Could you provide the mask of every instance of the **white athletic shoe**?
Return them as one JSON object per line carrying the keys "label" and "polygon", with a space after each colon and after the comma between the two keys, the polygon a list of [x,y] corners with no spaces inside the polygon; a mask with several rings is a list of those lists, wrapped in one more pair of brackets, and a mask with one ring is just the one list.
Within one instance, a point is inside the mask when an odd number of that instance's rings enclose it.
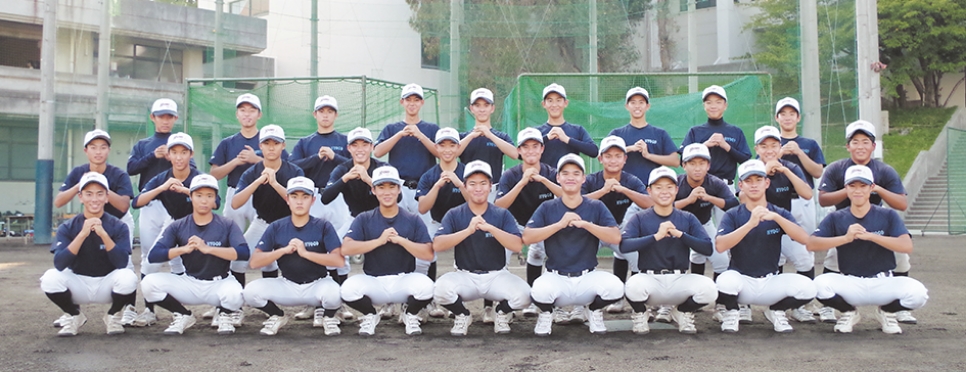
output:
{"label": "white athletic shoe", "polygon": [[570,324],[582,324],[588,321],[588,310],[583,306],[575,306],[570,313],[568,319]]}
{"label": "white athletic shoe", "polygon": [[313,319],[316,317],[315,314],[316,308],[313,306],[307,306],[298,312],[294,314],[293,318],[296,320],[304,320]]}
{"label": "white athletic shoe", "polygon": [[359,335],[366,336],[370,336],[374,335],[374,331],[376,326],[379,322],[381,320],[381,316],[377,314],[366,314],[361,317]]}
{"label": "white athletic shoe", "polygon": [[721,328],[723,332],[732,333],[738,332],[739,326],[739,310],[726,310],[722,316],[722,321]]}
{"label": "white athletic shoe", "polygon": [[819,308],[819,318],[821,322],[826,323],[836,323],[837,321],[834,308],[828,306]]}
{"label": "white athletic shoe", "polygon": [[443,318],[447,316],[448,311],[437,303],[433,302],[428,306],[429,310],[428,315],[433,318]]}
{"label": "white athletic shoe", "polygon": [[724,315],[727,310],[725,306],[721,304],[716,304],[714,308],[713,320],[720,322],[723,322],[724,316]]}
{"label": "white athletic shoe", "polygon": [[218,326],[217,333],[221,335],[227,335],[235,333],[235,327],[233,323],[234,314],[238,312],[234,312],[230,314],[228,313],[220,313],[218,317]]}
{"label": "white athletic shoe", "polygon": [[420,320],[417,315],[407,313],[403,316],[405,316],[405,328],[406,334],[411,336],[416,335],[421,335]]}
{"label": "white athletic shoe", "polygon": [[[587,311],[589,313],[588,320],[589,329],[591,333],[596,334],[605,334],[607,330],[604,322],[603,315],[603,309],[597,309],[599,310]],[[583,309],[583,307],[580,308]]]}
{"label": "white athletic shoe", "polygon": [[[313,328],[324,328],[325,326],[324,318],[325,318],[324,314],[325,310],[322,308],[313,308],[312,314],[313,322]],[[342,323],[338,319],[333,317],[337,323],[337,324]]]}
{"label": "white athletic shoe", "polygon": [[163,334],[174,335],[181,335],[184,331],[192,326],[196,323],[196,318],[192,315],[186,315],[178,313],[173,313],[172,316],[173,320],[168,327],[164,330]]}
{"label": "white athletic shoe", "polygon": [[764,311],[765,318],[772,323],[776,332],[783,333],[788,333],[793,331],[793,327],[789,323],[785,311],[768,309]]}
{"label": "white athletic shoe", "polygon": [[483,308],[482,323],[485,324],[493,324],[495,319],[496,312],[493,306],[488,306]]}
{"label": "white athletic shoe", "polygon": [[887,334],[901,334],[902,331],[897,320],[897,313],[893,313],[885,312],[878,308],[875,310],[876,319],[880,322],[882,331]]}
{"label": "white athletic shoe", "polygon": [[691,312],[679,312],[676,308],[672,308],[671,315],[674,321],[678,324],[679,332],[686,334],[694,334],[697,332],[694,323],[694,314]]}
{"label": "white athletic shoe", "polygon": [[121,322],[122,326],[133,326],[134,322],[138,315],[136,308],[132,305],[126,305],[122,311]]}
{"label": "white athletic shoe", "polygon": [[655,322],[667,323],[671,323],[673,319],[672,318],[672,308],[666,305],[662,305],[658,307],[657,313],[655,317]]}
{"label": "white athletic shoe", "polygon": [[105,314],[103,320],[105,324],[106,328],[106,333],[109,335],[113,335],[120,334],[124,333],[124,328],[122,324],[122,313],[120,312],[113,315]]}
{"label": "white athletic shoe", "polygon": [[834,332],[839,333],[851,333],[854,325],[858,323],[861,319],[860,315],[857,311],[853,310],[854,311],[842,312],[841,316],[834,327]]}
{"label": "white athletic shoe", "polygon": [[288,319],[284,316],[273,315],[263,322],[263,327],[260,331],[260,334],[268,336],[272,336],[276,335],[279,329],[287,323]]}
{"label": "white athletic shoe", "polygon": [[896,318],[898,323],[909,324],[917,324],[917,319],[910,313],[912,312],[907,310],[903,310],[895,313]]}
{"label": "white athletic shoe", "polygon": [[526,308],[522,310],[524,317],[536,317],[541,312],[537,306],[533,304],[531,304]]}
{"label": "white athletic shoe", "polygon": [[464,336],[467,334],[468,328],[472,322],[472,315],[467,315],[460,314],[455,316],[454,324],[450,332],[452,336]]}
{"label": "white athletic shoe", "polygon": [[65,337],[74,336],[78,333],[79,328],[85,324],[87,320],[86,316],[82,313],[77,314],[79,315],[74,316],[70,316],[70,318],[65,321],[61,323],[61,329],[58,333],[58,336]]}
{"label": "white athletic shoe", "polygon": [[550,312],[540,312],[537,317],[536,326],[535,324],[534,331],[535,335],[540,336],[550,336],[552,329],[552,325],[554,322],[554,315]]}
{"label": "white athletic shoe", "polygon": [[650,317],[650,312],[649,310],[642,313],[638,312],[634,312],[631,314],[632,326],[632,332],[636,334],[645,334],[649,333],[649,328],[648,321]]}
{"label": "white athletic shoe", "polygon": [[791,310],[791,318],[798,322],[803,323],[816,323],[817,321],[810,310],[807,310],[805,306],[804,306]]}
{"label": "white athletic shoe", "polygon": [[606,312],[609,313],[614,314],[619,313],[623,313],[625,308],[623,299],[619,300],[619,301],[609,305],[605,308]]}
{"label": "white athletic shoe", "polygon": [[216,306],[212,306],[202,314],[202,319],[213,319],[217,318],[218,313],[218,309]]}
{"label": "white athletic shoe", "polygon": [[64,314],[53,322],[53,327],[59,328],[63,326],[66,322],[70,320],[72,316],[70,314],[64,313]]}
{"label": "white athletic shoe", "polygon": [[237,311],[235,311],[230,314],[230,318],[231,324],[234,327],[240,327],[243,325],[244,315],[245,317],[244,310],[240,309]]}
{"label": "white athletic shoe", "polygon": [[145,327],[150,326],[154,324],[158,321],[156,314],[149,309],[145,308],[136,318],[133,323],[134,326],[139,327]]}
{"label": "white athletic shoe", "polygon": [[337,317],[345,321],[350,321],[354,319],[355,317],[354,313],[351,312],[346,306],[342,306],[337,312]]}
{"label": "white athletic shoe", "polygon": [[333,336],[338,335],[342,332],[339,327],[340,321],[334,317],[323,317],[321,321],[325,336]]}
{"label": "white athletic shoe", "polygon": [[752,310],[750,305],[743,305],[739,304],[739,323],[744,324],[752,324]]}
{"label": "white athletic shoe", "polygon": [[494,332],[497,334],[505,334],[510,333],[511,329],[509,325],[514,317],[513,312],[507,313],[505,314],[500,312],[494,313]]}
{"label": "white athletic shoe", "polygon": [[569,323],[570,319],[570,313],[561,308],[554,307],[552,314],[552,319],[554,324],[565,324]]}

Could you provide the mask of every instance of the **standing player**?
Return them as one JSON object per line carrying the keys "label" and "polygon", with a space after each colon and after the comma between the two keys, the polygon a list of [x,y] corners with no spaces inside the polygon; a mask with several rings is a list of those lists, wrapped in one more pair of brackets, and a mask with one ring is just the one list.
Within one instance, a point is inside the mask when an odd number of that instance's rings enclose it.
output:
{"label": "standing player", "polygon": [[537,127],[544,137],[545,149],[541,157],[541,162],[554,166],[563,155],[572,153],[583,154],[592,157],[598,154],[598,147],[585,128],[581,126],[567,122],[564,118],[564,111],[569,103],[564,87],[553,83],[544,88],[542,105],[548,114],[547,122]]}
{"label": "standing player", "polygon": [[591,333],[607,333],[603,318],[603,308],[623,298],[623,285],[617,277],[604,271],[595,271],[598,262],[596,255],[601,242],[616,245],[620,244],[620,231],[615,220],[602,202],[585,197],[580,194],[580,188],[585,179],[583,159],[574,154],[567,154],[560,158],[557,168],[557,178],[564,194],[559,198],[540,205],[534,213],[523,233],[524,244],[543,241],[546,249],[548,274],[543,275],[534,282],[531,292],[533,303],[541,310],[533,333],[539,336],[547,336],[551,334],[553,306],[589,306],[589,328]]}
{"label": "standing player", "polygon": [[379,202],[379,207],[356,217],[344,239],[342,250],[345,255],[364,254],[363,274],[352,276],[342,285],[342,298],[345,304],[363,313],[358,334],[372,336],[380,318],[373,306],[395,303],[407,303],[407,308],[402,316],[408,336],[422,334],[417,313],[431,302],[433,295],[433,282],[426,275],[416,272],[416,259],[429,260],[433,257],[432,242],[422,221],[419,217],[400,208],[397,202],[403,182],[394,167],[384,165],[373,172],[372,190]]}
{"label": "standing player", "polygon": [[46,296],[69,316],[61,318],[59,336],[74,336],[87,319],[80,311],[79,304],[94,303],[111,303],[110,308],[104,318],[108,335],[123,333],[122,309],[133,305],[136,299],[137,277],[128,267],[131,252],[128,227],[114,216],[105,213],[104,207],[109,203],[109,182],[105,176],[96,172],[88,172],[79,179],[79,199],[83,206],[83,212],[62,224],[57,231],[55,241],[51,248],[54,258],[55,268],[46,271],[40,280],[42,289]]}
{"label": "standing player", "polygon": [[727,108],[727,96],[723,87],[712,85],[705,89],[702,94],[703,103],[708,119],[706,123],[690,128],[680,147],[681,151],[691,143],[700,143],[709,148],[711,159],[709,173],[725,181],[734,193],[733,183],[738,165],[750,159],[751,153],[746,141],[745,135],[741,129],[728,123],[723,119],[723,115]]}
{"label": "standing player", "polygon": [[797,224],[789,212],[766,201],[765,194],[769,184],[766,167],[760,160],[752,159],[742,164],[738,169],[740,190],[746,200],[743,204],[727,211],[719,226],[715,247],[718,252],[731,251],[730,269],[721,274],[716,280],[719,293],[717,301],[725,306],[722,322],[722,331],[732,333],[738,331],[740,317],[738,303],[769,306],[764,315],[773,325],[775,331],[784,333],[793,331],[786,318],[785,311],[803,306],[815,298],[816,290],[811,280],[801,275],[780,273],[778,262],[781,251],[781,237],[786,234],[796,241],[805,242],[809,235]]}
{"label": "standing player", "polygon": [[304,177],[296,177],[289,180],[287,186],[287,201],[292,216],[280,219],[270,224],[261,238],[250,260],[251,267],[256,268],[276,262],[280,268],[282,277],[257,279],[243,290],[246,303],[265,312],[270,316],[260,334],[274,336],[287,321],[284,312],[277,306],[312,306],[315,317],[313,327],[322,327],[327,336],[339,334],[339,320],[334,317],[341,306],[340,286],[327,274],[326,266],[338,267],[344,264],[344,258],[341,254],[341,242],[332,224],[325,220],[311,216],[310,211],[315,199],[315,183]]}
{"label": "standing player", "polygon": [[168,225],[152,248],[149,257],[150,262],[158,264],[178,257],[183,260],[186,270],[184,276],[167,273],[152,273],[141,280],[145,301],[171,311],[173,315],[173,321],[163,333],[168,334],[181,334],[196,323],[196,317],[182,304],[218,306],[219,315],[216,319],[219,334],[232,334],[241,323],[234,321],[232,314],[240,311],[243,304],[242,286],[229,273],[230,262],[234,260],[247,260],[250,252],[239,227],[233,221],[212,212],[218,207],[218,181],[211,175],[203,174],[194,178],[190,184],[192,213]]}
{"label": "standing player", "polygon": [[380,203],[372,191],[372,175],[375,169],[386,164],[372,157],[372,141],[371,132],[365,128],[356,128],[349,132],[347,136],[348,150],[352,159],[336,166],[331,173],[328,182],[321,195],[322,203],[328,205],[342,195],[349,209],[351,218],[342,226],[336,228],[340,236],[344,235],[352,219],[364,212],[375,209]]}
{"label": "standing player", "polygon": [[627,125],[611,130],[608,136],[617,136],[623,139],[627,147],[628,156],[624,170],[643,181],[648,179],[650,172],[659,166],[677,167],[681,164],[676,152],[677,148],[669,134],[663,129],[649,124],[646,119],[646,114],[650,107],[648,91],[640,87],[633,87],[626,92],[625,107],[630,115],[630,121]]}
{"label": "standing player", "polygon": [[819,301],[842,312],[842,316],[834,327],[835,332],[850,333],[860,319],[856,306],[874,305],[878,307],[875,314],[883,332],[890,334],[902,333],[896,318],[896,312],[917,309],[925,305],[928,297],[926,288],[918,281],[909,277],[893,276],[896,258],[895,252],[910,253],[913,248],[912,240],[899,215],[893,210],[871,204],[869,199],[875,186],[873,171],[864,165],[852,165],[846,171],[844,181],[850,206],[831,213],[825,218],[808,243],[809,250],[818,251],[837,247],[840,273],[826,273],[815,279]]}
{"label": "standing player", "polygon": [[678,324],[679,332],[692,334],[697,332],[694,323],[693,312],[717,299],[717,290],[713,281],[702,274],[687,273],[690,254],[692,250],[707,256],[714,249],[711,241],[700,222],[689,212],[678,210],[674,205],[677,188],[677,176],[672,169],[661,166],[650,173],[648,191],[654,201],[652,208],[631,216],[623,231],[619,250],[625,252],[638,252],[638,264],[642,272],[631,277],[625,285],[625,294],[634,312],[631,317],[633,325],[632,332],[639,334],[649,333],[648,322],[650,315],[647,305],[676,306],[669,314]]}
{"label": "standing player", "polygon": [[[782,159],[796,164],[803,170],[806,176],[806,181],[811,189],[815,188],[814,180],[822,177],[825,165],[825,159],[821,148],[815,140],[797,135],[797,129],[800,119],[799,102],[793,98],[785,97],[776,103],[776,119],[781,130],[781,151]],[[813,231],[816,223],[816,210],[812,199],[805,199],[800,197],[792,200],[792,213],[807,232]]]}
{"label": "standing player", "polygon": [[482,161],[474,161],[466,165],[464,173],[465,185],[469,199],[465,204],[456,207],[447,212],[433,242],[433,249],[437,252],[454,249],[456,270],[440,277],[435,287],[435,301],[455,313],[455,322],[450,334],[463,337],[472,321],[470,311],[464,306],[464,301],[472,301],[480,298],[499,302],[494,318],[494,332],[500,334],[509,333],[513,310],[522,309],[529,305],[530,288],[525,281],[508,271],[506,265],[506,251],[519,252],[522,248],[521,234],[511,213],[488,202],[492,172],[489,165]]}
{"label": "standing player", "polygon": [[460,145],[458,132],[452,128],[442,128],[435,134],[436,150],[439,155],[440,163],[427,170],[420,178],[416,193],[416,198],[418,202],[418,210],[420,214],[430,213],[433,223],[431,230],[435,231],[438,225],[449,210],[465,203],[464,184],[463,180],[464,164],[458,161],[457,155]]}
{"label": "standing player", "polygon": [[494,201],[497,194],[497,187],[500,182],[503,169],[504,155],[512,159],[519,159],[518,150],[513,146],[513,142],[509,135],[492,128],[491,117],[495,109],[493,93],[489,89],[480,88],[473,91],[470,96],[470,110],[474,117],[475,123],[473,130],[460,134],[461,140],[458,154],[461,162],[465,164],[475,160],[481,160],[487,162],[494,173],[490,198],[490,202]]}

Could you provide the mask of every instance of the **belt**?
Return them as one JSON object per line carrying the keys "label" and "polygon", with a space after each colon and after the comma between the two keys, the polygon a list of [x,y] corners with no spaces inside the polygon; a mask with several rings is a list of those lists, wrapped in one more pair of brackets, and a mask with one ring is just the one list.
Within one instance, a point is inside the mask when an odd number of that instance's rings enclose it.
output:
{"label": "belt", "polygon": [[579,277],[590,272],[594,271],[594,269],[588,269],[583,271],[575,272],[564,272],[556,270],[549,270],[549,272],[562,276],[567,277]]}
{"label": "belt", "polygon": [[304,281],[297,281],[286,278],[285,279],[290,281],[296,284],[301,285],[312,283],[325,278],[329,275],[328,274],[327,272],[320,277],[312,280]]}
{"label": "belt", "polygon": [[845,275],[857,277],[862,278],[880,278],[893,277],[894,275],[892,270],[889,270],[881,272],[868,276],[860,275],[845,274]]}
{"label": "belt", "polygon": [[734,184],[734,180],[732,179],[726,179],[728,180],[723,180],[725,181],[727,185],[732,185]]}
{"label": "belt", "polygon": [[458,269],[458,271],[463,272],[474,274],[482,275],[487,274],[498,272],[503,270],[472,270]]}
{"label": "belt", "polygon": [[403,182],[403,186],[407,187],[407,188],[415,190],[418,186],[418,180],[404,180]]}
{"label": "belt", "polygon": [[225,273],[220,276],[217,276],[209,279],[199,278],[193,278],[195,279],[203,281],[214,281],[223,279],[227,278],[229,274]]}
{"label": "belt", "polygon": [[777,275],[781,272],[775,271],[777,272],[768,273],[758,276],[745,275],[752,278],[761,279],[759,278],[764,278],[776,275]]}
{"label": "belt", "polygon": [[687,273],[687,270],[681,270],[677,269],[673,270],[664,269],[660,270],[647,270],[645,273],[649,275],[659,275],[674,274],[678,274]]}

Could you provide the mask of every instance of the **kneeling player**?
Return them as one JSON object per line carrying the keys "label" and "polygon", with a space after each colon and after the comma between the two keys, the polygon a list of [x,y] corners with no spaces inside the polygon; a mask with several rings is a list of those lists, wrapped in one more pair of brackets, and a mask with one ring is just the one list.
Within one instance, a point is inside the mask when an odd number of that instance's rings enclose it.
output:
{"label": "kneeling player", "polygon": [[696,333],[693,312],[715,300],[718,296],[714,281],[702,274],[688,273],[690,250],[708,257],[713,249],[711,241],[698,219],[691,213],[676,209],[674,205],[677,189],[677,175],[670,168],[662,166],[652,171],[649,178],[648,192],[655,204],[652,208],[631,216],[623,231],[620,247],[621,252],[639,252],[638,264],[642,271],[628,279],[625,288],[625,294],[633,310],[632,319],[634,333],[643,334],[649,332],[647,303],[653,306],[669,305],[676,306],[670,315],[678,324],[680,333]]}
{"label": "kneeling player", "polygon": [[841,273],[825,273],[815,279],[818,301],[843,313],[834,328],[835,332],[850,333],[860,318],[855,306],[878,305],[875,314],[883,332],[890,334],[901,333],[896,317],[897,312],[918,309],[925,305],[928,298],[927,289],[918,281],[909,277],[892,275],[896,265],[895,253],[910,253],[913,248],[913,243],[901,218],[894,210],[870,204],[870,196],[875,185],[873,173],[867,166],[853,165],[847,169],[844,179],[850,206],[831,213],[825,218],[808,242],[808,249],[813,252],[838,247],[838,265]]}
{"label": "kneeling player", "polygon": [[289,180],[287,186],[287,202],[292,213],[291,217],[282,218],[270,224],[258,243],[250,261],[251,268],[259,268],[277,261],[282,277],[257,279],[245,287],[244,296],[247,304],[265,312],[270,316],[260,333],[264,335],[274,335],[287,321],[284,312],[276,305],[289,306],[311,306],[315,308],[313,327],[323,327],[327,336],[339,334],[339,320],[334,317],[341,306],[341,297],[339,285],[328,274],[326,266],[339,267],[345,263],[340,251],[341,243],[333,226],[328,221],[310,216],[310,211],[315,201],[316,188],[313,181],[304,177],[296,177]]}
{"label": "kneeling player", "polygon": [[243,303],[242,286],[229,272],[230,262],[234,260],[247,260],[250,252],[241,230],[232,220],[213,213],[218,193],[218,182],[212,175],[202,174],[193,178],[189,190],[193,213],[170,224],[164,231],[150,251],[148,259],[151,263],[161,263],[181,256],[186,270],[184,275],[165,273],[155,273],[145,276],[141,284],[145,301],[171,311],[173,315],[173,321],[163,333],[168,334],[180,334],[196,323],[196,317],[182,304],[219,306],[219,315],[215,318],[219,334],[232,334],[240,323],[240,318],[235,318],[232,314],[240,313]]}
{"label": "kneeling player", "polygon": [[455,262],[457,270],[444,275],[437,280],[435,290],[435,301],[455,314],[455,322],[450,334],[457,336],[465,336],[472,319],[463,302],[482,298],[499,302],[494,320],[494,333],[510,333],[509,323],[514,310],[522,309],[530,304],[530,288],[523,279],[509,272],[506,267],[506,251],[518,252],[522,251],[522,238],[513,216],[509,211],[488,203],[492,177],[491,168],[486,162],[478,160],[466,165],[463,177],[466,192],[470,198],[467,202],[450,210],[443,218],[433,243],[434,251],[439,252],[455,247]]}

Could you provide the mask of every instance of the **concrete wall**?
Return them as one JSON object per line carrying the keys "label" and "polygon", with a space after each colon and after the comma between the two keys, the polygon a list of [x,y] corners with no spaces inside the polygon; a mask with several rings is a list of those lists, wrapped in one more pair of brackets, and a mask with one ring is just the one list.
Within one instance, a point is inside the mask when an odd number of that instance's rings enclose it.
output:
{"label": "concrete wall", "polygon": [[[735,59],[751,52],[754,46],[754,35],[749,31],[742,31],[743,27],[758,10],[755,6],[743,1],[723,10],[715,7],[694,10],[693,18],[696,26],[696,57],[700,71],[718,70],[710,67],[716,65],[727,65],[726,70],[734,71],[734,66],[742,67],[742,70],[753,70],[749,68],[743,68],[743,62]],[[673,44],[672,70],[686,70],[688,66],[688,13],[679,11],[679,7],[674,2],[671,15],[673,22],[667,27]],[[648,71],[657,71],[661,70],[660,51],[658,47],[658,29],[656,21],[652,18],[648,20],[647,32],[648,54]],[[719,33],[717,27],[719,19],[727,19],[729,28],[727,33]],[[727,44],[727,56],[720,55],[718,45],[723,43]]]}
{"label": "concrete wall", "polygon": [[[955,84],[964,78],[964,73],[953,73],[951,74],[945,74],[940,84],[943,99],[944,101],[951,91],[952,93],[949,99],[949,107],[957,106],[960,107],[966,107],[966,83],[960,84],[957,88]],[[904,86],[907,88],[906,101],[921,101],[921,97],[910,82]],[[954,87],[956,87],[954,92]]]}
{"label": "concrete wall", "polygon": [[[914,162],[905,176],[903,182],[907,192],[907,197],[910,202],[915,200],[928,178],[935,175],[939,172],[946,160],[947,150],[947,131],[943,130],[939,135],[932,146],[928,151],[920,151]],[[944,127],[948,127],[966,130],[966,107],[960,107],[953,115]]]}

